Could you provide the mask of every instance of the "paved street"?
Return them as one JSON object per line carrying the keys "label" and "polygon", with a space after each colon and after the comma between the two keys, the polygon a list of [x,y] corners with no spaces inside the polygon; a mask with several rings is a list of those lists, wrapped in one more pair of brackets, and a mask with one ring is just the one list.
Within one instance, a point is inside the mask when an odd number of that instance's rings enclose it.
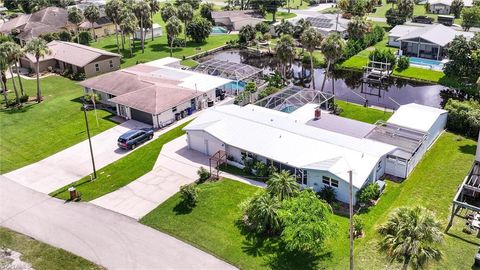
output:
{"label": "paved street", "polygon": [[[165,145],[162,149],[153,170],[126,186],[104,196],[92,201],[91,203],[136,219],[139,219],[154,209],[170,197],[179,191],[180,186],[186,184],[194,182],[197,178],[196,172],[201,165],[208,169],[208,157],[199,152],[187,149],[186,134]],[[264,183],[257,182],[223,173],[222,176],[258,186],[264,186]]]}
{"label": "paved street", "polygon": [[25,187],[0,175],[0,226],[25,234],[45,243],[64,249],[110,269],[233,269],[232,266],[198,249],[167,235],[143,225],[132,219],[88,203],[71,203],[67,204],[62,201]]}

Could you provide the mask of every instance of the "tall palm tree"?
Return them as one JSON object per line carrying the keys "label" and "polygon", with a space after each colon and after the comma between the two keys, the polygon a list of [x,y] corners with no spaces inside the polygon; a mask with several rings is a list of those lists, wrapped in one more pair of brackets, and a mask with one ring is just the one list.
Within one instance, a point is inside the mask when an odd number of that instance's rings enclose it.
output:
{"label": "tall palm tree", "polygon": [[296,51],[293,37],[289,35],[283,35],[279,41],[278,42],[275,49],[277,57],[281,66],[281,72],[283,76],[284,80],[286,80],[287,76],[287,70],[291,65],[295,57],[296,53]]}
{"label": "tall palm tree", "polygon": [[[8,102],[7,91],[8,91],[6,83],[7,83],[6,75],[5,73],[8,68],[8,63],[6,57],[0,57],[0,83],[1,88],[5,101],[5,106],[6,106]],[[0,52],[0,56],[1,56],[1,50]]]}
{"label": "tall palm tree", "polygon": [[356,16],[355,16],[349,21],[348,25],[348,29],[347,30],[349,38],[357,40],[362,38],[365,34],[371,31],[371,24],[367,19],[366,17]]}
{"label": "tall palm tree", "polygon": [[87,6],[84,11],[84,16],[90,24],[90,28],[92,32],[93,38],[94,36],[95,41],[97,41],[97,36],[95,35],[94,28],[94,24],[100,17],[100,12],[99,8],[95,5],[92,4],[92,5]]}
{"label": "tall palm tree", "polygon": [[116,39],[117,53],[120,54],[119,38],[118,31],[120,20],[121,11],[123,7],[123,3],[119,0],[111,0],[106,3],[105,8],[105,12],[107,16],[114,23],[115,29]]}
{"label": "tall palm tree", "polygon": [[166,22],[172,17],[175,16],[179,17],[178,16],[178,11],[176,7],[172,4],[170,3],[166,3],[161,9],[161,16],[163,21]]}
{"label": "tall palm tree", "polygon": [[[184,22],[184,29],[186,29],[188,21],[191,21],[193,17],[194,13],[193,9],[191,5],[187,3],[184,3],[178,7],[178,18],[182,21]],[[186,37],[186,31],[185,32],[185,39]]]}
{"label": "tall palm tree", "polygon": [[294,177],[286,170],[281,170],[283,171],[273,173],[267,182],[267,190],[270,195],[279,197],[280,201],[291,197],[295,195],[299,190],[299,186]]}
{"label": "tall palm tree", "polygon": [[150,17],[152,24],[151,30],[152,38],[151,36],[152,42],[154,39],[154,31],[153,27],[154,15],[160,11],[160,5],[158,1],[159,0],[148,0],[148,3],[150,7],[150,13],[151,17]]}
{"label": "tall palm tree", "polygon": [[345,50],[346,44],[342,37],[337,33],[332,33],[327,36],[322,42],[320,47],[322,52],[324,56],[327,61],[327,65],[326,72],[322,85],[321,91],[323,91],[327,77],[330,71],[332,64],[334,65],[342,56]]}
{"label": "tall palm tree", "polygon": [[39,104],[42,100],[40,85],[39,70],[40,58],[50,54],[51,52],[45,40],[41,38],[34,38],[29,42],[27,44],[25,50],[28,54],[29,53],[33,54],[36,60],[36,69],[37,91],[37,101]]}
{"label": "tall palm tree", "polygon": [[141,35],[141,43],[142,53],[144,53],[145,33],[145,28],[147,25],[151,25],[150,16],[150,7],[148,3],[143,0],[141,0],[134,5],[134,12],[136,17],[139,24]]}
{"label": "tall palm tree", "polygon": [[284,19],[282,19],[281,23],[275,26],[274,29],[277,36],[288,35],[292,35],[294,32],[294,26],[291,22]]}
{"label": "tall palm tree", "polygon": [[12,83],[14,90],[16,100],[16,104],[19,104],[19,96],[12,68],[12,64],[16,61],[14,56],[15,52],[15,46],[19,46],[13,42],[9,41],[1,44],[0,45],[0,58],[4,58],[4,62],[5,61],[11,77]]}
{"label": "tall palm tree", "polygon": [[79,43],[79,25],[84,19],[83,13],[82,10],[76,7],[71,7],[73,8],[68,9],[68,21],[76,25],[76,31],[77,39],[77,43]]}
{"label": "tall palm tree", "polygon": [[386,223],[382,225],[378,228],[379,233],[384,237],[380,244],[381,250],[385,252],[392,261],[395,260],[402,262],[402,269],[406,270],[409,265],[414,269],[418,269],[422,268],[431,260],[440,260],[442,256],[441,252],[436,246],[443,241],[443,235],[440,224],[435,218],[434,214],[422,207],[417,206],[413,208],[408,208],[404,207],[396,209],[389,217]]}
{"label": "tall palm tree", "polygon": [[245,210],[245,214],[248,218],[249,223],[255,227],[257,231],[261,232],[265,232],[269,234],[274,234],[279,231],[281,227],[280,220],[278,216],[278,211],[281,205],[277,197],[271,196],[267,193],[263,193],[254,197],[248,204]]}
{"label": "tall palm tree", "polygon": [[298,39],[299,38],[300,38],[304,31],[312,26],[311,22],[302,18],[298,20],[293,28],[293,37]]}
{"label": "tall palm tree", "polygon": [[174,56],[173,55],[173,44],[176,38],[182,31],[182,24],[180,20],[175,16],[173,16],[167,21],[166,26],[170,49],[170,57]]}
{"label": "tall palm tree", "polygon": [[12,43],[14,44],[12,48],[12,53],[11,57],[14,64],[17,77],[17,78],[19,82],[21,95],[24,96],[25,94],[22,81],[19,70],[18,63],[23,56],[25,56],[25,52],[24,51],[17,43]]}
{"label": "tall palm tree", "polygon": [[122,15],[120,27],[123,34],[128,36],[129,47],[130,53],[130,57],[134,56],[133,55],[131,40],[130,36],[134,34],[137,28],[138,23],[136,17],[130,12],[124,12]]}
{"label": "tall palm tree", "polygon": [[316,30],[315,28],[311,27],[310,27],[305,30],[301,36],[301,41],[303,48],[304,48],[309,52],[310,56],[310,63],[311,73],[310,71],[311,76],[313,89],[315,89],[314,67],[313,64],[313,53],[317,47],[321,45],[323,39],[321,33]]}

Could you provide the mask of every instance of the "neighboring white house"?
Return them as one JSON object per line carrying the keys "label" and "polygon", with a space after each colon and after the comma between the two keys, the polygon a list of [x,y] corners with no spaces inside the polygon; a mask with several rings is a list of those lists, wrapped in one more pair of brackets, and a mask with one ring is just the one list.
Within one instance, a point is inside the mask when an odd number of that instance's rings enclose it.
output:
{"label": "neighboring white house", "polygon": [[[451,5],[453,1],[454,0],[428,0],[429,4],[430,4],[429,8],[429,12],[431,13],[438,14],[450,14],[451,12]],[[472,7],[473,5],[473,0],[464,0],[463,3],[464,3],[464,7]]]}
{"label": "neighboring white house", "polygon": [[86,93],[94,92],[100,95],[100,102],[115,107],[118,115],[127,119],[134,119],[151,125],[156,128],[165,126],[190,114],[195,111],[205,108],[216,100],[216,88],[223,89],[231,80],[176,68],[169,66],[177,63],[181,60],[169,57],[128,68],[86,80],[80,83],[85,89]]}
{"label": "neighboring white house", "polygon": [[[158,24],[153,24],[153,38],[158,37],[163,35],[162,27]],[[152,38],[152,29],[150,28],[144,30],[145,39],[147,40]],[[134,35],[134,39],[139,40],[141,40],[141,30],[139,29],[135,31]]]}
{"label": "neighboring white house", "polygon": [[[318,191],[327,186],[333,187],[336,191],[338,201],[349,202],[349,170],[353,172],[352,177],[354,194],[366,184],[379,181],[385,174],[406,178],[428,148],[424,141],[433,141],[443,128],[444,114],[439,115],[440,119],[433,121],[428,129],[431,134],[388,123],[382,123],[377,126],[363,123],[352,123],[357,121],[330,115],[324,115],[319,119],[313,120],[315,106],[307,104],[290,114],[254,105],[242,107],[235,105],[217,106],[206,111],[185,127],[189,148],[211,156],[221,150],[227,153],[229,164],[242,168],[243,158],[254,158],[283,170],[289,170],[302,185]],[[431,109],[419,106],[416,117],[409,120],[413,123],[417,119],[431,118],[422,115],[430,115]],[[389,165],[389,159],[403,158],[403,168]],[[404,117],[406,109],[401,109],[395,119]],[[428,126],[429,121],[425,120],[424,127]],[[408,109],[414,105],[406,105]]]}
{"label": "neighboring white house", "polygon": [[216,26],[222,26],[226,28],[231,31],[240,31],[244,26],[249,25],[254,26],[263,20],[262,16],[256,12],[251,10],[234,10],[230,11],[213,11],[211,14],[213,20]]}
{"label": "neighboring white house", "polygon": [[470,40],[474,35],[474,33],[454,30],[455,29],[439,24],[432,24],[434,25],[422,26],[398,25],[390,30],[388,45],[400,48],[403,55],[436,60],[442,60],[446,54],[445,49],[455,37],[461,35]]}

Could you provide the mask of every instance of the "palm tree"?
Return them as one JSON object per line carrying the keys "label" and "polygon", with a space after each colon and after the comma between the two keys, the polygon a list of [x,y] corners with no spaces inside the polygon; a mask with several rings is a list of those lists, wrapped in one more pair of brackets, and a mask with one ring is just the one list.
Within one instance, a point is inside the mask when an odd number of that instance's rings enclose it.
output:
{"label": "palm tree", "polygon": [[283,171],[273,173],[267,182],[267,190],[270,195],[279,197],[280,201],[282,201],[295,195],[299,190],[299,186],[297,183],[295,178],[286,170],[281,170]]}
{"label": "palm tree", "polygon": [[153,27],[154,15],[158,12],[160,11],[160,5],[158,1],[156,0],[148,0],[148,1],[150,8],[151,19],[152,25],[151,30],[152,38],[151,36],[152,42],[154,39],[154,31]]}
{"label": "palm tree", "polygon": [[[5,106],[7,106],[8,102],[7,91],[8,91],[7,87],[7,83],[6,74],[5,73],[8,68],[8,64],[7,59],[6,57],[0,57],[0,80],[1,84],[0,84],[3,96],[4,96],[5,102]],[[2,56],[2,52],[0,50],[0,56]],[[1,48],[1,44],[0,46]]]}
{"label": "palm tree", "polygon": [[131,40],[130,36],[134,34],[137,28],[138,23],[136,18],[132,13],[128,12],[124,12],[122,15],[120,27],[123,34],[128,36],[130,55],[131,58],[133,55]]}
{"label": "palm tree", "polygon": [[134,6],[134,12],[136,17],[139,24],[141,35],[141,43],[142,53],[144,53],[145,33],[145,29],[144,29],[147,25],[151,25],[150,18],[150,7],[148,3],[142,0],[142,1],[137,2]]}
{"label": "palm tree", "polygon": [[7,69],[9,70],[11,77],[16,99],[16,104],[19,104],[19,96],[14,77],[14,74],[12,69],[12,65],[16,60],[15,56],[14,56],[16,48],[14,47],[18,46],[16,43],[9,41],[1,44],[0,45],[0,54],[1,58],[4,58],[5,63],[6,61]]}
{"label": "palm tree", "polygon": [[73,7],[68,10],[68,21],[76,25],[77,43],[79,43],[79,25],[84,19],[84,18],[82,10],[76,7]]}
{"label": "palm tree", "polygon": [[33,54],[36,60],[36,69],[37,91],[37,101],[39,104],[42,100],[40,85],[39,71],[40,67],[39,68],[40,62],[40,58],[50,54],[51,52],[45,40],[41,38],[34,38],[29,42],[27,44],[25,50],[28,54],[29,53]]}
{"label": "palm tree", "polygon": [[303,48],[305,48],[310,54],[310,63],[311,73],[310,71],[311,76],[313,89],[315,89],[314,67],[313,64],[313,53],[317,47],[321,45],[323,39],[321,33],[316,30],[315,28],[311,27],[310,27],[305,30],[301,36],[301,41]]}
{"label": "palm tree", "polygon": [[440,260],[442,256],[441,251],[435,247],[443,241],[443,235],[440,224],[435,218],[434,214],[422,207],[417,206],[413,208],[402,207],[395,210],[389,217],[387,222],[378,228],[379,233],[384,237],[380,244],[381,250],[385,252],[392,261],[397,260],[403,263],[402,269],[406,270],[410,264],[414,270],[422,268],[431,260]]}
{"label": "palm tree", "polygon": [[170,57],[174,56],[173,55],[173,44],[176,38],[182,31],[182,24],[180,20],[175,16],[174,16],[170,18],[166,24],[166,28],[170,47]]}
{"label": "palm tree", "polygon": [[298,20],[293,28],[293,34],[294,38],[300,38],[304,31],[312,26],[310,21],[303,19],[305,18],[300,18],[302,19]]}
{"label": "palm tree", "polygon": [[19,70],[18,63],[23,56],[25,56],[25,52],[24,51],[17,43],[12,43],[14,44],[12,48],[12,53],[11,57],[15,67],[17,77],[19,82],[20,88],[21,96],[24,96],[25,94],[22,81]]}
{"label": "palm tree", "polygon": [[352,18],[348,24],[348,28],[347,30],[349,38],[356,40],[360,39],[367,33],[371,31],[371,24],[367,19],[366,17],[356,16]]}
{"label": "palm tree", "polygon": [[277,36],[286,35],[292,35],[294,32],[294,27],[292,23],[284,19],[282,19],[281,23],[275,26],[274,29]]}
{"label": "palm tree", "polygon": [[[192,20],[194,12],[193,9],[191,5],[187,3],[184,3],[178,7],[178,17],[180,20],[184,22],[184,29],[188,28],[187,27],[187,22]],[[186,37],[186,30],[185,32],[185,39]]]}
{"label": "palm tree", "polygon": [[327,65],[326,72],[322,85],[321,91],[323,92],[328,72],[329,73],[332,65],[341,58],[344,52],[346,46],[345,42],[341,36],[337,33],[332,33],[327,36],[321,43],[321,50],[324,56],[327,61]]}
{"label": "palm tree", "polygon": [[295,45],[294,43],[294,39],[289,35],[283,35],[276,45],[276,53],[277,57],[279,60],[279,64],[281,64],[281,72],[283,76],[284,80],[286,80],[287,76],[287,70],[291,65],[295,57],[296,53]]}
{"label": "palm tree", "polygon": [[172,17],[175,16],[179,17],[178,16],[178,11],[176,7],[172,4],[170,3],[166,3],[161,9],[161,16],[163,21],[166,22]]}
{"label": "palm tree", "polygon": [[90,5],[86,7],[84,11],[84,17],[89,21],[92,34],[95,40],[96,42],[97,40],[97,36],[95,35],[94,28],[94,24],[100,17],[100,13],[99,8],[95,5]]}
{"label": "palm tree", "polygon": [[269,234],[274,234],[279,231],[281,227],[280,220],[278,216],[278,211],[281,205],[277,197],[271,196],[267,193],[263,193],[254,197],[248,204],[245,210],[245,214],[248,218],[248,222],[259,232],[265,232]]}
{"label": "palm tree", "polygon": [[108,18],[114,23],[115,29],[116,39],[117,53],[120,54],[119,38],[118,33],[118,29],[120,21],[120,13],[122,9],[123,5],[123,3],[119,0],[111,0],[106,3],[105,8],[105,12]]}

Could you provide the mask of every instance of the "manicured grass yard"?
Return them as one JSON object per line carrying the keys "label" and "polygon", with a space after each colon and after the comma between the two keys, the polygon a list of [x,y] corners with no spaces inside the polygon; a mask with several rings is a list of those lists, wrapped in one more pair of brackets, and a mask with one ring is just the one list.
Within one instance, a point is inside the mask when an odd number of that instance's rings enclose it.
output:
{"label": "manicured grass yard", "polygon": [[[240,206],[246,199],[254,195],[258,188],[225,179],[219,182],[200,184],[199,204],[190,212],[182,208],[180,196],[176,194],[142,219],[142,223],[172,235],[211,253],[243,269],[261,269],[266,268],[299,269],[319,268],[326,269],[347,269],[349,260],[348,255],[348,219],[335,215],[335,221],[338,225],[338,236],[329,241],[319,256],[313,258],[305,255],[289,254],[282,251],[276,239],[264,239],[245,234],[238,225],[242,212]],[[476,146],[474,141],[449,133],[444,133],[428,153],[409,178],[400,184],[388,181],[386,190],[377,205],[361,215],[365,225],[365,237],[355,241],[355,261],[357,269],[385,269],[398,268],[398,265],[390,265],[383,254],[379,254],[377,245],[380,238],[376,231],[376,227],[385,221],[389,213],[399,206],[421,205],[435,212],[442,224],[446,226],[452,199],[458,186],[462,182],[472,163]],[[449,235],[445,235],[445,243],[441,246],[444,256],[440,263],[431,266],[435,269],[470,269],[474,255],[480,243],[474,236],[468,236],[461,232],[464,221],[457,219]]]}
{"label": "manicured grass yard", "polygon": [[[276,21],[278,22],[282,20],[283,19],[288,19],[293,18],[297,16],[295,13],[289,13],[285,11],[278,11],[276,14]],[[272,21],[273,19],[273,14],[271,13],[267,13],[265,17],[265,20]]]}
{"label": "manicured grass yard", "polygon": [[[0,227],[0,247],[5,248],[9,248],[22,254],[21,260],[25,262],[30,263],[33,268],[37,270],[43,270],[86,269],[104,269],[97,265],[62,249],[56,248],[38,241],[22,234],[17,233],[2,227]],[[3,265],[0,261],[0,267]]]}
{"label": "manicured grass yard", "polygon": [[89,175],[74,183],[68,185],[58,190],[51,193],[50,195],[65,200],[69,198],[69,194],[67,189],[73,185],[81,192],[83,201],[89,201],[114,191],[126,185],[147,173],[151,171],[164,144],[165,144],[179,137],[185,133],[182,129],[187,123],[185,123],[163,134],[155,140],[120,159],[98,170],[97,174],[97,178],[94,182],[89,181]]}
{"label": "manicured grass yard", "polygon": [[336,104],[343,109],[343,110],[340,116],[364,122],[373,124],[380,120],[384,120],[385,121],[389,119],[393,112],[383,111],[378,109],[372,108],[366,108],[360,105],[339,100],[335,100]]}
{"label": "manicured grass yard", "polygon": [[[42,93],[44,100],[41,104],[34,103],[26,104],[23,108],[15,110],[5,110],[0,104],[0,128],[1,132],[0,141],[0,173],[5,173],[43,159],[63,149],[87,139],[84,116],[80,109],[81,105],[79,99],[83,92],[82,88],[73,81],[59,76],[51,76],[41,80]],[[97,110],[98,118],[98,127],[95,119],[95,115],[93,111],[88,112],[90,128],[92,136],[116,125],[108,119],[111,113],[101,110]],[[25,90],[30,97],[36,97],[36,80],[23,80]],[[9,80],[10,99],[13,99],[13,89]]]}

